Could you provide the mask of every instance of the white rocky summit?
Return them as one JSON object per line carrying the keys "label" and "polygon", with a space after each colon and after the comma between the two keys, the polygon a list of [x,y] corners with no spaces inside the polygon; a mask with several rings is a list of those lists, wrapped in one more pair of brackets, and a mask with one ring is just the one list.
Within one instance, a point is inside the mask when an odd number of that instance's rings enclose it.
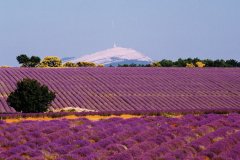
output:
{"label": "white rocky summit", "polygon": [[150,64],[152,61],[152,59],[140,53],[133,49],[128,48],[118,47],[115,44],[113,48],[112,48],[101,51],[91,54],[83,56],[82,57],[73,59],[68,62],[72,62],[74,63],[81,62],[92,62],[98,64],[103,64],[106,66],[112,65],[113,66],[117,66],[118,64],[122,65],[123,64]]}

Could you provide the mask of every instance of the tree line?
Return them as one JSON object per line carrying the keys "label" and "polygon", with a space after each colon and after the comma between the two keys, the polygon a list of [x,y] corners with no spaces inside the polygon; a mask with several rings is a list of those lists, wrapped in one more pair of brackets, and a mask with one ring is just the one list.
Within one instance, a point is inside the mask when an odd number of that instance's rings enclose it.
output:
{"label": "tree line", "polygon": [[[150,64],[126,64],[118,65],[118,67],[201,67],[199,68],[206,67],[240,67],[240,63],[236,60],[232,59],[226,60],[220,59],[214,60],[208,59],[204,59],[202,60],[198,58],[188,58],[184,59],[180,58],[179,59],[175,61],[166,59],[164,59],[160,61],[156,61]],[[75,63],[69,62],[63,63],[60,58],[59,58],[55,56],[48,56],[41,60],[40,57],[34,56],[28,57],[27,55],[23,54],[18,56],[17,55],[17,60],[21,66],[22,67],[101,67],[105,66],[101,64],[96,64],[92,62],[81,62]],[[109,67],[114,67],[110,65]]]}
{"label": "tree line", "polygon": [[240,62],[236,61],[238,60],[231,59],[227,60],[219,59],[215,60],[207,59],[202,60],[198,58],[189,58],[185,59],[179,58],[179,59],[175,61],[164,59],[160,61],[153,62],[152,64],[141,65],[133,64],[129,64],[117,65],[120,67],[240,67]]}

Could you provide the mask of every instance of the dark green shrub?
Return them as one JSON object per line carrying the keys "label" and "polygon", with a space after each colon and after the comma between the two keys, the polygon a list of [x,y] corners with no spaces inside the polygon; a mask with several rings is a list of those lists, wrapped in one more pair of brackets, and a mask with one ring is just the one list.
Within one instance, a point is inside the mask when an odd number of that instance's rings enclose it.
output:
{"label": "dark green shrub", "polygon": [[26,78],[22,80],[17,83],[17,89],[9,95],[8,99],[7,100],[8,104],[12,107],[18,112],[31,113],[46,112],[49,106],[54,99],[55,97],[55,93],[49,90],[47,86],[43,85],[41,85],[38,81],[31,79]]}

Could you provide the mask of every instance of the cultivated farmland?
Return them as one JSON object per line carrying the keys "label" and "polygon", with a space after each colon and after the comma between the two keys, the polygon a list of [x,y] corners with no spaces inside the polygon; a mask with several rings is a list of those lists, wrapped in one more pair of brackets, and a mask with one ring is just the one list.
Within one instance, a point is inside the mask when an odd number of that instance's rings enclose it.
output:
{"label": "cultivated farmland", "polygon": [[45,159],[58,160],[76,160],[80,159],[87,160],[134,160],[159,160],[188,159],[203,160],[201,159],[235,160],[240,159],[240,118],[239,114],[220,115],[215,114],[197,115],[189,115],[177,118],[155,117],[146,117],[128,119],[114,118],[97,121],[93,121],[83,118],[71,120],[33,121],[25,121],[18,123],[7,123],[0,120],[0,159],[16,159],[20,160],[25,159],[36,159],[41,160]]}
{"label": "cultivated farmland", "polygon": [[[185,159],[206,160],[210,159],[221,160],[227,159],[231,160],[240,159],[240,73],[240,69],[229,68],[116,68],[107,68],[0,68],[0,109],[2,113],[0,123],[0,159],[7,160],[80,160],[164,160]],[[48,86],[52,91],[56,92],[56,98],[50,108],[59,109],[69,107],[78,107],[89,110],[93,112],[23,113],[18,113],[6,103],[7,95],[16,89],[16,83],[24,78],[32,78]],[[223,114],[203,114],[203,112],[211,112]]]}
{"label": "cultivated farmland", "polygon": [[0,68],[0,112],[14,112],[15,110],[6,103],[7,96],[16,88],[16,82],[24,78],[33,78],[48,86],[52,91],[56,92],[57,97],[52,104],[52,108],[78,107],[98,111],[181,111],[191,111],[220,110],[239,110],[240,106],[240,69],[230,68],[142,68],[110,68],[58,68],[54,69],[44,68]]}

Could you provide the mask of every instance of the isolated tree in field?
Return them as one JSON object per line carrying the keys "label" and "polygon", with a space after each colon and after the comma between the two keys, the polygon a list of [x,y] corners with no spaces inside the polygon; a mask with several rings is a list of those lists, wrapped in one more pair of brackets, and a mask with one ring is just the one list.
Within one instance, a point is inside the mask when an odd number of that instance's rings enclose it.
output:
{"label": "isolated tree in field", "polygon": [[34,113],[43,112],[47,111],[48,108],[51,103],[54,99],[55,97],[55,93],[49,90],[47,86],[43,85],[42,85],[37,81],[33,79],[27,79],[29,78],[21,80],[17,84],[17,89],[9,95],[7,101],[9,105],[19,112],[30,113]]}
{"label": "isolated tree in field", "polygon": [[61,67],[62,66],[62,62],[60,58],[55,56],[47,56],[47,58],[46,56],[40,64],[39,67]]}
{"label": "isolated tree in field", "polygon": [[22,65],[22,67],[35,67],[40,63],[41,59],[39,57],[35,56],[32,56],[30,59],[27,55],[23,54],[18,56],[17,57],[17,61],[20,62],[18,63]]}

